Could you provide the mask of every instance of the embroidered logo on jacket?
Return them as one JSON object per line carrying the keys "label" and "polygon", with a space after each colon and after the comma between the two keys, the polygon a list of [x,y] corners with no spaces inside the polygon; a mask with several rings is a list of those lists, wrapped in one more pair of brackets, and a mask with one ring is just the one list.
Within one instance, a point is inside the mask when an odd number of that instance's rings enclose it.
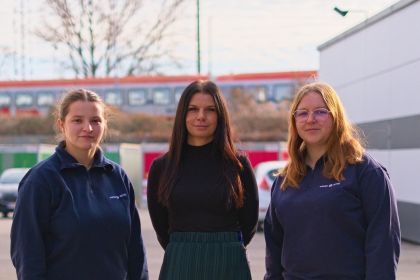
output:
{"label": "embroidered logo on jacket", "polygon": [[127,194],[123,193],[125,194],[122,194],[108,197],[111,199],[119,199],[127,196]]}
{"label": "embroidered logo on jacket", "polygon": [[334,183],[325,185],[318,186],[321,188],[330,188],[335,187],[341,184],[339,183],[341,182],[336,182],[338,183]]}

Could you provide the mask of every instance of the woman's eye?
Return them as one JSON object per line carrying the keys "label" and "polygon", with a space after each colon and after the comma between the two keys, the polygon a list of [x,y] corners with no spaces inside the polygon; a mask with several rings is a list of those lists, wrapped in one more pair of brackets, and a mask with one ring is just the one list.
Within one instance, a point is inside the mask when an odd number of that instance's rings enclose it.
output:
{"label": "woman's eye", "polygon": [[315,113],[319,115],[326,115],[330,112],[328,110],[322,109],[318,109],[320,110],[316,110]]}
{"label": "woman's eye", "polygon": [[296,115],[298,117],[307,117],[309,113],[307,111],[303,111],[301,112],[297,112]]}
{"label": "woman's eye", "polygon": [[193,112],[197,111],[199,109],[195,108],[191,107],[192,108],[188,108],[188,111]]}

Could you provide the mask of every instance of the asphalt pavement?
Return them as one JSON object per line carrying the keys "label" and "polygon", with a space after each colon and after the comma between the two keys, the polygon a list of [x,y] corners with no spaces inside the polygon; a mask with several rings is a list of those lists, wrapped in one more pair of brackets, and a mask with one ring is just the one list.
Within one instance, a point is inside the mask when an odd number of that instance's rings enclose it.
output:
{"label": "asphalt pavement", "polygon": [[[147,209],[141,209],[140,213],[142,225],[142,233],[146,248],[150,277],[151,280],[158,279],[159,272],[163,257],[163,250],[158,243],[150,221]],[[420,245],[404,242],[403,241],[399,266],[397,280],[420,280]],[[12,218],[0,218],[0,280],[17,280],[15,271],[10,259],[9,249],[10,247],[10,230]],[[264,238],[262,233],[257,233],[247,249],[247,253],[250,264],[253,279],[262,279],[265,271],[264,266],[265,245]]]}

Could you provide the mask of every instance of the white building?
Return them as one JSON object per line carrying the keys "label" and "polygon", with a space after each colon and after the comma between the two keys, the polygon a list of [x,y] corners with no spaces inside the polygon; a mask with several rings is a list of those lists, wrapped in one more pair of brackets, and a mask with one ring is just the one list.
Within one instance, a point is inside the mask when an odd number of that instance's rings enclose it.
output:
{"label": "white building", "polygon": [[370,153],[387,167],[397,195],[403,239],[420,242],[420,0],[403,0],[345,32],[319,46],[320,56],[320,80],[330,83],[338,92],[343,102],[349,117],[355,123],[364,131]]}

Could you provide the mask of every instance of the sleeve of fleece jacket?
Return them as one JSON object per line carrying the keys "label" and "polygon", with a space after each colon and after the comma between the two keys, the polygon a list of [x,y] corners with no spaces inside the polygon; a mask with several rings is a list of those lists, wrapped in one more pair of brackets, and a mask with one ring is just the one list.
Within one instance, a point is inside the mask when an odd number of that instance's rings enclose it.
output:
{"label": "sleeve of fleece jacket", "polygon": [[266,269],[266,273],[263,280],[282,280],[284,279],[282,275],[283,269],[281,264],[281,260],[283,239],[283,230],[277,219],[274,202],[273,198],[275,193],[280,192],[280,186],[281,182],[280,177],[277,177],[273,184],[272,189],[271,202],[267,211],[264,223],[264,232],[266,244],[266,255],[265,259]]}
{"label": "sleeve of fleece jacket", "polygon": [[254,173],[249,161],[246,157],[240,157],[240,160],[243,166],[243,169],[241,175],[241,180],[243,184],[245,192],[245,198],[243,207],[239,211],[239,221],[244,241],[244,245],[247,246],[253,237],[256,231],[258,221],[259,203],[258,193],[258,189]]}
{"label": "sleeve of fleece jacket", "polygon": [[130,243],[128,248],[129,252],[128,257],[128,280],[148,280],[148,270],[147,265],[146,254],[142,237],[141,232],[141,225],[138,211],[135,204],[135,197],[133,187],[127,176],[125,179],[129,187],[130,203],[131,227]]}
{"label": "sleeve of fleece jacket", "polygon": [[162,166],[158,163],[161,163],[162,159],[158,159],[153,162],[149,172],[147,187],[147,196],[149,213],[151,220],[153,226],[157,236],[159,242],[164,250],[169,242],[169,226],[168,209],[160,203],[158,201],[158,192],[159,180]]}
{"label": "sleeve of fleece jacket", "polygon": [[392,280],[396,279],[396,272],[400,251],[400,230],[396,202],[392,186],[389,179],[388,175],[384,169],[379,166],[374,168],[368,168],[359,176],[365,218],[367,222],[367,228],[365,245],[366,265],[366,280]]}
{"label": "sleeve of fleece jacket", "polygon": [[11,256],[12,262],[16,269],[18,280],[42,280],[46,279],[46,266],[45,247],[44,240],[48,232],[49,222],[52,211],[52,193],[45,178],[35,170],[31,170],[20,183],[11,231]]}

